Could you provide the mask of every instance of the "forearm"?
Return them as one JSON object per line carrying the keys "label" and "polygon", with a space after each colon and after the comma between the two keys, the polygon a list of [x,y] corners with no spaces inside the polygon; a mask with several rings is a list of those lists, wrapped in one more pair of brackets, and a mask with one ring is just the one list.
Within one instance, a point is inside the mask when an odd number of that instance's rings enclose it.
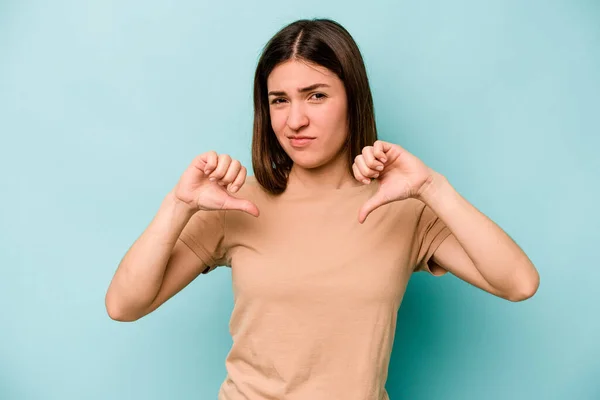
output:
{"label": "forearm", "polygon": [[157,213],[149,225],[127,252],[121,261],[107,291],[106,298],[106,307],[109,314],[116,316],[128,314],[147,307],[159,292],[163,279],[166,267],[177,239],[194,212],[188,207],[175,199],[171,192],[164,199]]}
{"label": "forearm", "polygon": [[507,233],[460,195],[442,175],[434,172],[432,180],[424,189],[419,198],[432,209],[450,230],[486,281],[495,288],[506,293],[535,291],[539,283],[539,276],[537,270],[522,249],[511,239]]}

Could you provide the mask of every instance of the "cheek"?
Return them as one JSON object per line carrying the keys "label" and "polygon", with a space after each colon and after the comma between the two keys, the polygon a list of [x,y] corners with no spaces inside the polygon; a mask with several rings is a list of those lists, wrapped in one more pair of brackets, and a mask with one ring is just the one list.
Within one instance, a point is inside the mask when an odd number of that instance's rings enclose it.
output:
{"label": "cheek", "polygon": [[345,131],[347,114],[344,108],[337,104],[333,104],[330,106],[324,106],[317,111],[313,116],[312,120],[316,124],[330,132]]}
{"label": "cheek", "polygon": [[270,110],[270,119],[272,128],[276,135],[280,135],[282,132],[284,128],[286,119],[284,113],[279,110]]}

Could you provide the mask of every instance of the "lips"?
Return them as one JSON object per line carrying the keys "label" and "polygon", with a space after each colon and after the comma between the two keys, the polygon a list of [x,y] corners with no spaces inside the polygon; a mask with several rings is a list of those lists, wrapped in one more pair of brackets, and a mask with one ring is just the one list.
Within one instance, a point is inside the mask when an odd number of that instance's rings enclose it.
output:
{"label": "lips", "polygon": [[310,144],[315,138],[306,136],[291,136],[293,137],[289,137],[290,142],[292,147],[297,148],[305,147],[306,146]]}

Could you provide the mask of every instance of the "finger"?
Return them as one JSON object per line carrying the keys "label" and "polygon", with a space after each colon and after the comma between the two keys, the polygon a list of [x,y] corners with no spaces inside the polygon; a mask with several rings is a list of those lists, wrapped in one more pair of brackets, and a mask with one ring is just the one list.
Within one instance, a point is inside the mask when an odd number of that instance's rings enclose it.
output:
{"label": "finger", "polygon": [[230,197],[225,204],[224,208],[233,210],[237,210],[245,212],[256,217],[260,216],[259,215],[259,211],[257,206],[253,203],[249,201],[244,199],[239,199],[234,197]]}
{"label": "finger", "polygon": [[368,167],[363,156],[361,155],[356,158],[355,163],[358,167],[362,175],[368,178],[377,178],[379,175],[379,171],[372,169]]}
{"label": "finger", "polygon": [[245,182],[246,177],[247,175],[247,171],[245,167],[241,166],[240,170],[237,176],[230,186],[229,191],[233,193],[237,191]]}
{"label": "finger", "polygon": [[204,154],[197,155],[192,161],[190,165],[194,167],[199,170],[204,172],[206,164],[206,153],[202,153]]}
{"label": "finger", "polygon": [[212,181],[217,181],[221,180],[224,176],[231,162],[231,157],[227,154],[222,154],[218,156],[217,166],[215,170],[211,173],[209,179]]}
{"label": "finger", "polygon": [[232,160],[226,172],[224,177],[219,181],[219,184],[221,184],[225,186],[228,185],[233,182],[233,181],[237,176],[241,168],[241,163],[237,160]]}
{"label": "finger", "polygon": [[352,167],[355,178],[359,181],[365,184],[369,184],[371,183],[370,179],[369,179],[363,175],[362,175],[355,162]]}
{"label": "finger", "polygon": [[374,157],[381,161],[384,164],[387,160],[386,155],[384,149],[384,142],[377,140],[374,144],[373,146],[374,150]]}
{"label": "finger", "polygon": [[207,176],[216,168],[218,160],[218,156],[216,152],[214,151],[209,151],[203,155],[205,162],[203,173]]}
{"label": "finger", "polygon": [[383,171],[384,167],[383,163],[375,158],[374,151],[374,147],[370,146],[367,146],[363,148],[362,153],[363,157],[365,160],[366,165],[370,168],[379,171]]}
{"label": "finger", "polygon": [[378,191],[370,198],[365,202],[359,211],[359,215],[358,219],[361,224],[365,221],[369,214],[379,207],[392,201],[388,199],[381,193],[383,192]]}

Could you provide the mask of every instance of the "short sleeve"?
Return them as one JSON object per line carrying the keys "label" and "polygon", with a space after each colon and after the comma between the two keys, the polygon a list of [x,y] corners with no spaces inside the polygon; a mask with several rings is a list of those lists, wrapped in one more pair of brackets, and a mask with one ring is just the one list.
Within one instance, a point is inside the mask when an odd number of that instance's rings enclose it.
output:
{"label": "short sleeve", "polygon": [[433,211],[430,207],[419,201],[420,204],[417,209],[417,215],[416,234],[414,243],[413,254],[416,254],[415,267],[414,272],[424,271],[436,276],[444,275],[447,271],[437,268],[432,268],[429,262],[434,253],[442,242],[451,234],[450,230],[443,222]]}
{"label": "short sleeve", "polygon": [[192,216],[184,228],[179,237],[182,242],[189,247],[204,264],[207,268],[201,273],[205,274],[212,271],[218,266],[227,265],[226,255],[227,251],[225,247],[225,215],[226,211],[222,210],[208,211],[200,210]]}

